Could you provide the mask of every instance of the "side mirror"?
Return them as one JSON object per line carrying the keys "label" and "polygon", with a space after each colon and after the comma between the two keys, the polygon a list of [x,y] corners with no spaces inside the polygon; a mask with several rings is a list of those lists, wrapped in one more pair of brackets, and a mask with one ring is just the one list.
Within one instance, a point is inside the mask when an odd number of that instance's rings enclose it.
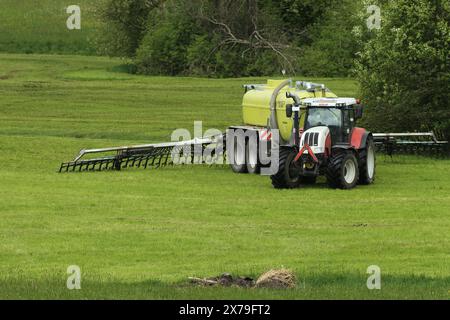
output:
{"label": "side mirror", "polygon": [[363,116],[363,105],[359,104],[357,106],[356,104],[354,109],[355,119],[361,119]]}
{"label": "side mirror", "polygon": [[293,113],[293,105],[291,104],[287,104],[286,107],[286,116],[287,118],[291,118]]}

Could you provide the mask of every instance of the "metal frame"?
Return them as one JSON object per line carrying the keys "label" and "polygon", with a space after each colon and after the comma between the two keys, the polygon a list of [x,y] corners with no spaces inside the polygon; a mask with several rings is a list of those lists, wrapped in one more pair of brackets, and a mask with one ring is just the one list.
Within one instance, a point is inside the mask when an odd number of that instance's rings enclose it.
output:
{"label": "metal frame", "polygon": [[423,133],[383,133],[373,134],[375,140],[385,139],[385,140],[398,138],[413,137],[418,138],[423,137],[427,137],[431,138],[434,143],[439,144],[448,144],[448,141],[440,141],[433,132],[427,132]]}
{"label": "metal frame", "polygon": [[[377,133],[373,134],[375,144],[378,150],[391,156],[395,153],[418,154],[441,156],[446,156],[450,155],[449,145],[448,141],[440,141],[433,132],[417,132],[415,133]],[[413,138],[416,140],[406,140],[409,138]]]}
{"label": "metal frame", "polygon": [[[188,141],[154,144],[149,144],[96,149],[91,149],[81,150],[79,154],[73,160],[69,162],[62,163],[58,172],[90,171],[119,170],[131,167],[154,167],[156,168],[172,164],[172,156],[174,152],[189,151],[187,155],[183,153],[184,156],[190,158],[191,161],[195,162],[197,157],[201,158],[201,163],[205,160],[202,158],[204,149],[212,145],[223,144],[223,152],[225,152],[225,135],[208,138],[197,138]],[[82,159],[89,155],[111,153],[113,152],[117,153],[114,155],[107,155],[92,159]],[[224,139],[221,142],[220,138]]]}

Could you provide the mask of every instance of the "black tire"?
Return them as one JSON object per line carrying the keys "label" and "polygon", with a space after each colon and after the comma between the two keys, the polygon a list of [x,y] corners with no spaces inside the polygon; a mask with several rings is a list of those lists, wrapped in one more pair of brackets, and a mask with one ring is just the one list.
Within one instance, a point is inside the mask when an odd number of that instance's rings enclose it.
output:
{"label": "black tire", "polygon": [[376,163],[375,146],[372,138],[369,138],[366,144],[366,147],[359,152],[359,164],[360,172],[359,183],[362,185],[369,185],[375,182],[376,167]]}
{"label": "black tire", "polygon": [[334,155],[330,158],[329,163],[327,167],[326,174],[327,181],[330,187],[334,188],[345,189],[350,189],[354,188],[357,184],[359,180],[359,174],[358,163],[356,158],[354,154],[350,152],[343,151]]}
{"label": "black tire", "polygon": [[[240,174],[247,173],[247,167],[245,159],[246,147],[247,146],[239,144],[237,143],[243,141],[243,139],[235,139],[234,144],[233,142],[234,150],[234,160],[233,162],[231,158],[230,160],[230,166],[233,172]],[[230,156],[230,154],[227,155]]]}
{"label": "black tire", "polygon": [[294,149],[288,148],[280,148],[279,153],[279,165],[278,172],[274,175],[271,176],[272,184],[276,189],[291,189],[298,188],[301,183],[301,177],[299,171],[297,175],[295,172],[296,171],[295,166],[293,162],[297,154]]}
{"label": "black tire", "polygon": [[256,153],[251,154],[251,147],[249,142],[247,142],[246,145],[246,155],[245,155],[247,171],[250,174],[258,174],[260,171],[260,167],[258,157],[258,145],[256,145],[256,150],[254,150]]}

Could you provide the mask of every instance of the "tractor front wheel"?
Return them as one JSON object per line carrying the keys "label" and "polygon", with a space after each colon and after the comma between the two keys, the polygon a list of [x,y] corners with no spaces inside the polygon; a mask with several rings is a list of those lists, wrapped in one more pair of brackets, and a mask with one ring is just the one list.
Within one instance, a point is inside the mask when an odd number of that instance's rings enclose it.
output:
{"label": "tractor front wheel", "polygon": [[345,189],[351,189],[355,187],[358,182],[359,178],[359,171],[358,164],[357,160],[355,156],[352,152],[340,152],[330,158],[326,173],[327,181],[330,187],[334,188]]}
{"label": "tractor front wheel", "polygon": [[299,187],[301,183],[300,169],[294,161],[297,154],[294,149],[288,148],[280,148],[279,153],[279,165],[278,172],[274,175],[271,176],[272,184],[276,189],[293,189]]}

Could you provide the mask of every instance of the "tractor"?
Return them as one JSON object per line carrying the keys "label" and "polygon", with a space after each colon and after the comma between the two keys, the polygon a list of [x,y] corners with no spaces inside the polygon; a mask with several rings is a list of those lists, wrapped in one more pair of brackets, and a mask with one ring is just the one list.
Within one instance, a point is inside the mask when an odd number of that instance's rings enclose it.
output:
{"label": "tractor", "polygon": [[[283,80],[268,80],[267,84],[254,84],[246,85],[243,100],[243,125],[230,126],[225,134],[212,137],[197,138],[187,141],[174,141],[165,143],[82,150],[73,161],[62,163],[58,172],[67,172],[117,170],[133,167],[158,168],[166,165],[175,164],[174,157],[181,149],[187,163],[206,163],[205,154],[210,154],[219,159],[226,157],[233,171],[239,173],[259,173],[271,176],[272,185],[278,189],[292,189],[303,185],[314,184],[318,176],[325,175],[329,185],[334,188],[350,189],[359,184],[370,184],[374,182],[375,174],[375,158],[374,135],[362,128],[356,126],[356,121],[362,117],[363,109],[361,102],[353,98],[339,98],[322,84],[301,81]],[[262,171],[270,166],[269,173]],[[384,135],[379,137],[375,138],[391,137]]]}
{"label": "tractor", "polygon": [[[278,170],[271,175],[272,185],[278,189],[292,189],[304,185],[314,184],[319,176],[324,175],[330,187],[342,189],[352,189],[358,184],[366,185],[374,183],[376,162],[373,134],[356,126],[356,121],[362,117],[363,108],[359,100],[352,98],[339,98],[323,85],[307,82],[297,82],[294,87],[291,80],[281,81],[270,80],[266,85],[246,85],[243,106],[245,126],[231,127],[232,131],[238,129],[257,133],[261,138],[261,132],[279,130],[278,141],[269,141],[269,143],[279,146],[278,159]],[[258,160],[260,145],[267,142],[257,139],[258,146],[251,148],[251,140],[247,139],[244,145],[233,148],[231,167],[237,173],[258,172],[260,164]],[[265,121],[267,126],[262,126]]]}
{"label": "tractor", "polygon": [[332,188],[349,189],[355,187],[358,183],[366,185],[373,183],[375,176],[375,149],[372,134],[365,129],[356,127],[356,120],[362,117],[362,108],[356,99],[342,98],[312,98],[301,101],[295,94],[288,94],[296,103],[287,107],[289,113],[294,113],[294,126],[298,129],[297,125],[300,121],[297,113],[304,107],[304,127],[300,129],[294,145],[281,147],[279,155],[279,171],[270,177],[275,188],[295,188],[303,184],[314,184],[319,175],[325,175],[328,183]]}

